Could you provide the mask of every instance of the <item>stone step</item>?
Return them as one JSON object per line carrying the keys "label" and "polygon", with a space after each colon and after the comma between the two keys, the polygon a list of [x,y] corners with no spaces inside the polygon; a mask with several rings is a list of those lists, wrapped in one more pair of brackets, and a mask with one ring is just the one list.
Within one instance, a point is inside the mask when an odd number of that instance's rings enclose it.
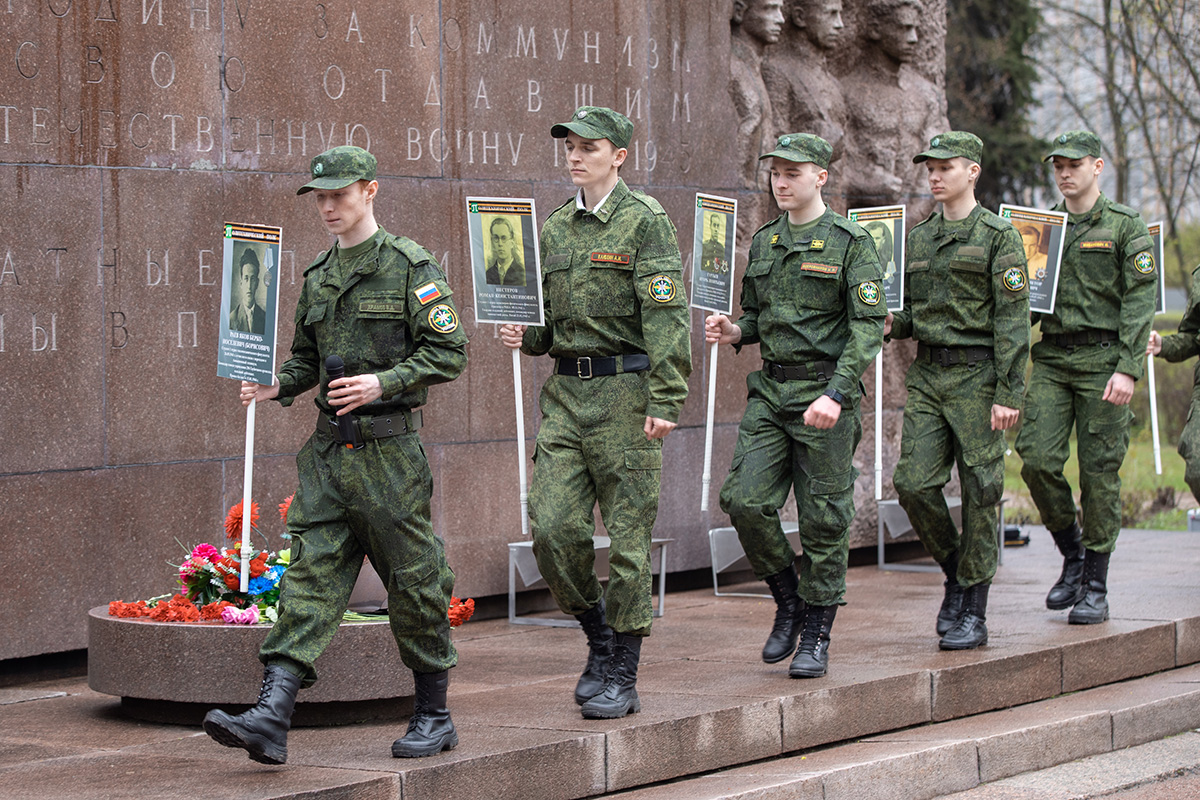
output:
{"label": "stone step", "polygon": [[[756,800],[830,800],[868,798],[875,800],[924,800],[952,794],[956,800],[1000,800],[1020,781],[1008,781],[989,789],[981,784],[1139,745],[1190,730],[1200,723],[1200,666],[1191,666],[1008,709],[866,737],[834,746],[610,795],[625,800],[739,800],[752,797]],[[1092,771],[1092,787],[1132,785]],[[1200,760],[1194,751],[1185,767],[1194,767]],[[1178,747],[1172,747],[1173,764],[1178,764]],[[1156,767],[1153,777],[1165,771]]]}
{"label": "stone step", "polygon": [[[0,791],[24,800],[194,797],[260,800],[279,797],[437,800],[566,800],[622,792],[656,792],[678,780],[713,785],[716,776],[776,767],[794,772],[769,778],[780,784],[804,779],[830,797],[861,779],[877,787],[858,797],[931,797],[909,791],[931,775],[947,775],[940,794],[976,785],[982,775],[1013,774],[1004,759],[1028,740],[1037,757],[1072,758],[1163,734],[1164,698],[1191,694],[1181,689],[1157,699],[1138,687],[1200,680],[1200,596],[1195,587],[1200,555],[1181,532],[1125,531],[1110,574],[1113,619],[1097,626],[1068,626],[1065,613],[1044,610],[1044,594],[1062,564],[1045,533],[1037,530],[1029,547],[1008,551],[989,598],[989,645],[974,651],[941,653],[933,629],[942,590],[940,574],[850,569],[847,598],[834,626],[828,677],[811,680],[789,680],[786,664],[764,665],[758,655],[774,614],[770,599],[714,596],[711,589],[672,593],[645,644],[638,685],[643,711],[619,721],[584,721],[571,695],[587,650],[580,630],[473,620],[453,633],[461,660],[451,674],[450,705],[460,736],[457,750],[413,761],[390,758],[390,742],[404,732],[404,723],[373,721],[348,726],[292,729],[286,767],[266,768],[210,740],[196,727],[139,721],[122,716],[119,699],[91,691],[82,679],[24,686],[9,704],[0,689]],[[170,662],[131,665],[137,669],[205,669],[177,652]],[[970,729],[982,717],[1017,720],[1007,728],[981,737]],[[1059,737],[1035,716],[1061,714]],[[222,676],[257,687],[258,673]],[[412,676],[399,670],[389,678],[407,689]],[[1185,707],[1191,719],[1174,730],[1195,726],[1197,710]],[[1081,711],[1084,696],[1101,698]]]}

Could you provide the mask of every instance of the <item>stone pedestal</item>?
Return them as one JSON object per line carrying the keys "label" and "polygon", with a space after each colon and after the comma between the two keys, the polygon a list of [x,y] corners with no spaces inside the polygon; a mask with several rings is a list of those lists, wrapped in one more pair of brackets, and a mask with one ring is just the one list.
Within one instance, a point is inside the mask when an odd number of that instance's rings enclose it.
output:
{"label": "stone pedestal", "polygon": [[[235,714],[256,703],[263,668],[256,655],[271,625],[242,626],[219,623],[171,623],[111,617],[104,605],[90,610],[88,617],[88,683],[92,690],[121,697],[123,711],[131,716],[155,722],[199,724],[208,708],[220,707]],[[293,720],[295,726],[341,724],[372,720],[400,719],[412,713],[412,677],[401,661],[385,615],[380,622],[344,623],[316,666],[320,679],[312,688],[301,691]]]}

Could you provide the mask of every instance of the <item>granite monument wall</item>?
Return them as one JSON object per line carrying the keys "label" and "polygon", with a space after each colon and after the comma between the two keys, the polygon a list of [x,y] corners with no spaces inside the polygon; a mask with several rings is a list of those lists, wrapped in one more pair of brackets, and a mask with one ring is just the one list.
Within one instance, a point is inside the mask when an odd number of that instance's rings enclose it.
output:
{"label": "granite monument wall", "polygon": [[[695,191],[738,195],[749,231],[765,221],[764,194],[738,166],[740,117],[731,100],[731,43],[743,22],[728,2],[575,2],[431,0],[310,2],[239,0],[0,0],[0,380],[8,412],[0,420],[0,612],[6,621],[0,660],[86,647],[86,609],[114,599],[133,600],[172,591],[174,564],[198,541],[221,542],[224,512],[242,496],[244,417],[234,382],[216,377],[222,222],[229,220],[282,226],[280,353],[286,356],[303,269],[329,242],[308,198],[295,197],[312,156],[331,146],[356,143],[377,154],[381,175],[377,215],[386,228],[424,243],[444,265],[469,336],[470,367],[458,381],[432,389],[422,434],[435,477],[434,521],[458,577],[457,594],[480,597],[507,591],[507,542],[521,538],[511,361],[493,326],[474,323],[465,233],[467,195],[533,196],[541,219],[572,195],[560,147],[548,129],[582,104],[609,105],[629,115],[637,126],[622,176],[660,199],[676,223],[688,267]],[[709,353],[702,340],[702,314],[694,311],[692,391],[678,429],[666,442],[658,535],[671,537],[670,570],[701,569],[708,565],[707,528],[728,523],[715,507],[744,404],[744,374],[758,366],[756,347],[719,357],[712,509],[699,511]],[[275,506],[294,490],[294,457],[317,418],[307,397],[288,410],[271,403],[258,410],[254,491],[272,548],[281,546]],[[854,545],[873,544],[873,403],[867,398]],[[887,370],[886,475],[895,461],[904,384],[897,358]],[[522,358],[525,428],[531,444],[537,429],[537,389],[550,371],[550,360]],[[863,7],[845,8],[844,41],[869,50]],[[935,21],[922,69],[939,87],[941,24]],[[830,61],[835,74],[856,64],[848,48]],[[846,208],[835,177],[826,195],[839,210]],[[799,33],[787,27],[765,59]]]}

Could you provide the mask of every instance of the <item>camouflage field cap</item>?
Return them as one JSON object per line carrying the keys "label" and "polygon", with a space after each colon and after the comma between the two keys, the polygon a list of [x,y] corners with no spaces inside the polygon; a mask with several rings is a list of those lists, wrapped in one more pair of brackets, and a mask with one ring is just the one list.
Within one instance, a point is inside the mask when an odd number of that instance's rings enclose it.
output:
{"label": "camouflage field cap", "polygon": [[957,157],[962,157],[976,163],[980,162],[982,155],[983,144],[980,138],[971,133],[963,131],[950,131],[936,136],[931,140],[929,149],[919,154],[912,159],[913,163],[921,163],[930,159],[949,159]]}
{"label": "camouflage field cap", "polygon": [[570,121],[553,125],[551,132],[553,138],[565,138],[570,131],[586,139],[608,139],[618,148],[627,148],[630,142],[633,130],[633,124],[626,116],[606,107],[583,106],[576,110]]}
{"label": "camouflage field cap", "polygon": [[1062,156],[1072,160],[1079,159],[1089,156],[1099,158],[1101,154],[1101,144],[1099,138],[1092,132],[1080,130],[1074,130],[1063,133],[1054,140],[1053,144],[1054,148],[1042,161],[1049,161],[1055,156]]}
{"label": "camouflage field cap", "polygon": [[775,157],[799,163],[812,162],[824,169],[828,169],[832,153],[832,147],[829,142],[818,136],[807,133],[791,133],[780,136],[777,142],[776,149],[759,157],[759,161]]}
{"label": "camouflage field cap", "polygon": [[296,191],[298,195],[306,193],[315,189],[330,190],[342,188],[360,180],[375,180],[377,168],[376,158],[366,150],[355,146],[339,146],[326,151],[314,157],[310,165],[312,180]]}

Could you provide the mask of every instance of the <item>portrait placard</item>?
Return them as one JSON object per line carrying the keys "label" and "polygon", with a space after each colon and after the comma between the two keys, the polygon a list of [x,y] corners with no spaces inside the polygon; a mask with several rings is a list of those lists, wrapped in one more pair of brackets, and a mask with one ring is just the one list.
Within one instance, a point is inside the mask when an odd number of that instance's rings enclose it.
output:
{"label": "portrait placard", "polygon": [[1024,245],[1028,268],[1030,311],[1040,313],[1053,313],[1057,290],[1059,272],[1064,244],[1067,213],[1003,204],[998,209],[999,216],[1011,222],[1021,236]]}
{"label": "portrait placard", "polygon": [[544,315],[540,274],[540,253],[533,199],[515,198],[467,197],[468,232],[474,291],[476,318],[478,322],[503,324],[544,325]]}
{"label": "portrait placard", "polygon": [[279,281],[278,266],[280,262],[281,228],[272,226],[226,222],[224,226],[223,269],[218,346],[218,376],[268,385],[274,383],[274,372]]}
{"label": "portrait placard", "polygon": [[1164,260],[1163,223],[1159,221],[1148,225],[1149,232],[1153,240],[1153,249],[1158,269],[1157,294],[1155,309],[1155,315],[1166,313],[1165,281]]}
{"label": "portrait placard", "polygon": [[691,306],[727,315],[732,313],[737,200],[697,192],[695,208]]}
{"label": "portrait placard", "polygon": [[904,204],[848,210],[847,218],[865,228],[872,238],[878,254],[883,274],[883,287],[887,311],[892,312],[903,309],[904,261],[906,232]]}

